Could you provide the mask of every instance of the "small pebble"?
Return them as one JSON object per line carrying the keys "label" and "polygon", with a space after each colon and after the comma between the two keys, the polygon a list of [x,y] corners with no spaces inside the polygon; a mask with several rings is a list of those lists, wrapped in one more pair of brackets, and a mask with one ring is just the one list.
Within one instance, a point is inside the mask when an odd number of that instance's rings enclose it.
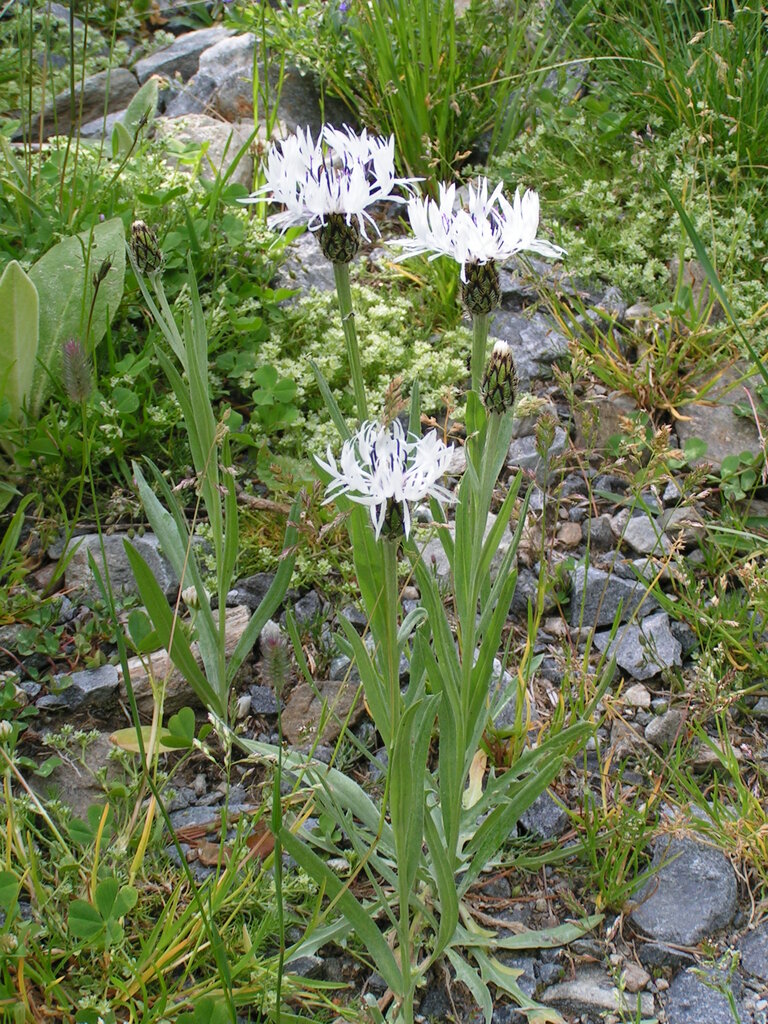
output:
{"label": "small pebble", "polygon": [[630,706],[640,708],[651,708],[651,696],[646,687],[639,683],[629,687],[623,694],[625,700]]}
{"label": "small pebble", "polygon": [[639,992],[646,987],[648,983],[651,979],[649,973],[640,966],[634,963],[628,963],[625,967],[623,973],[623,981],[625,990],[633,994]]}

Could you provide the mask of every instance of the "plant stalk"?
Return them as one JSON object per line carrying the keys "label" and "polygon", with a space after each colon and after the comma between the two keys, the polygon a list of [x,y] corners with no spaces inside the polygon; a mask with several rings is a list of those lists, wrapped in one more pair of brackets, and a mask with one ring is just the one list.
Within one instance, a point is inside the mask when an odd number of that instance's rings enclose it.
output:
{"label": "plant stalk", "polygon": [[353,309],[348,264],[334,263],[333,267],[338,300],[355,398],[359,422],[363,422],[368,419],[368,409],[356,332]]}
{"label": "plant stalk", "polygon": [[471,389],[479,396],[483,372],[485,364],[488,332],[488,313],[483,314],[474,314],[472,319],[473,329],[473,338],[471,360]]}

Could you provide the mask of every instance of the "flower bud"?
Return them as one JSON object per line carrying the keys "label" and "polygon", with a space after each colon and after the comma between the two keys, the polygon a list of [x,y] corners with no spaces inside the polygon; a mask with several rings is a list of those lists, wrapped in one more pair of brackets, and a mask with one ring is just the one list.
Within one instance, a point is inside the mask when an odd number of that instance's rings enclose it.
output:
{"label": "flower bud", "polygon": [[488,412],[502,415],[513,408],[519,386],[519,382],[511,352],[510,346],[506,342],[498,340],[495,344],[485,370],[481,386],[481,395],[483,403]]}
{"label": "flower bud", "polygon": [[78,403],[85,402],[91,394],[93,381],[90,361],[81,342],[75,338],[70,338],[64,342],[62,350],[62,375],[65,392],[71,401]]}
{"label": "flower bud", "polygon": [[339,213],[330,213],[318,233],[319,244],[325,257],[335,264],[348,264],[353,260],[359,249],[361,236],[357,224],[351,222],[347,223],[345,216]]}
{"label": "flower bud", "polygon": [[290,675],[290,659],[286,643],[281,630],[277,624],[270,620],[263,629],[260,638],[261,664],[262,677],[274,690],[279,701]]}
{"label": "flower bud", "polygon": [[131,250],[138,269],[145,274],[150,274],[159,270],[162,266],[164,259],[163,253],[159,246],[155,232],[144,221],[138,220],[132,223],[131,236]]}
{"label": "flower bud", "polygon": [[462,300],[468,311],[474,315],[486,315],[498,307],[501,301],[501,289],[499,275],[495,262],[492,260],[484,263],[469,263],[466,267],[466,281],[462,281],[461,292]]}

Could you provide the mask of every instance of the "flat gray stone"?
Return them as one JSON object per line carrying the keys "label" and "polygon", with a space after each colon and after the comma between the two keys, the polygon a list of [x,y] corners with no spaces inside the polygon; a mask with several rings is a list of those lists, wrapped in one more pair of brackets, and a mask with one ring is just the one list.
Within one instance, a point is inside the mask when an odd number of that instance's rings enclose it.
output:
{"label": "flat gray stone", "polygon": [[[693,972],[681,971],[673,980],[668,991],[666,1006],[667,1024],[743,1024],[747,1019],[741,1009],[739,1020],[734,1016],[726,996],[716,985],[729,986],[729,981],[725,975],[718,976],[711,972],[709,985]],[[737,1011],[740,1010],[737,999]]]}
{"label": "flat gray stone", "polygon": [[621,604],[621,622],[630,618],[641,604],[643,612],[649,612],[658,608],[658,603],[652,596],[647,594],[647,587],[636,580],[627,580],[592,566],[588,568],[582,565],[577,567],[571,574],[571,625],[575,627],[581,623],[584,627],[612,625]]}
{"label": "flat gray stone", "polygon": [[[103,71],[88,77],[83,83],[77,82],[75,88],[75,107],[80,123],[84,124],[104,115],[105,105],[107,113],[124,110],[139,88],[137,78],[125,68],[115,68],[110,71]],[[70,94],[68,89],[58,94],[52,103],[47,104],[43,116],[42,134],[39,120],[35,117],[33,127],[34,139],[46,139],[54,135],[68,135],[72,128]],[[23,132],[19,131],[13,138],[23,138]]]}
{"label": "flat gray stone", "polygon": [[133,69],[141,85],[154,74],[172,77],[178,74],[185,81],[197,72],[202,53],[233,34],[233,30],[220,26],[212,26],[180,35],[168,46],[136,62]]}
{"label": "flat gray stone", "polygon": [[[95,669],[85,670],[69,674],[64,673],[56,675],[54,679],[60,685],[68,680],[70,684],[58,694],[51,695],[63,701],[63,705],[72,710],[96,710],[109,705],[116,699],[119,686],[119,675],[116,667],[112,665],[105,665]],[[48,707],[55,706],[48,703]]]}
{"label": "flat gray stone", "polygon": [[595,634],[594,643],[599,650],[608,652],[609,657],[615,657],[617,664],[633,678],[642,681],[652,678],[664,670],[681,664],[681,643],[671,634],[669,619],[666,613],[658,612],[635,624],[620,627],[612,642],[609,631]]}
{"label": "flat gray stone", "polygon": [[664,534],[657,521],[645,514],[634,516],[629,519],[624,529],[622,537],[623,542],[639,554],[660,554],[668,552],[671,546],[669,540]]}
{"label": "flat gray stone", "polygon": [[138,593],[138,588],[124,548],[125,539],[143,557],[167,597],[172,597],[176,591],[178,580],[169,562],[160,551],[158,539],[152,534],[148,533],[141,537],[135,537],[129,540],[124,534],[116,534],[103,537],[106,558],[106,566],[102,560],[99,535],[91,534],[73,540],[74,552],[66,568],[65,581],[68,590],[82,590],[88,599],[96,600],[101,598],[101,592],[89,564],[89,553],[102,574],[108,572],[112,588],[116,594],[124,596]]}
{"label": "flat gray stone", "polygon": [[634,1013],[639,999],[642,1017],[651,1017],[654,1011],[654,1002],[652,994],[644,993],[634,996],[627,993],[621,993],[612,980],[602,969],[594,967],[585,967],[578,970],[575,978],[561,982],[546,989],[539,997],[541,1002],[565,1012],[578,1014],[625,1013]]}
{"label": "flat gray stone", "polygon": [[[756,456],[760,455],[762,450],[759,435],[753,419],[737,415],[732,411],[735,405],[746,401],[745,386],[755,398],[755,390],[762,378],[757,374],[750,375],[750,366],[744,361],[725,370],[714,387],[707,391],[705,398],[680,407],[683,418],[675,420],[675,426],[681,446],[690,438],[697,438],[706,442],[708,447],[704,456],[696,461],[695,465],[711,464],[718,469],[726,456],[747,451]],[[736,383],[746,376],[744,383]]]}
{"label": "flat gray stone", "polygon": [[768,982],[768,921],[763,921],[752,931],[747,932],[738,942],[737,947],[740,953],[740,965],[743,970],[764,982]]}
{"label": "flat gray stone", "polygon": [[656,871],[634,898],[636,905],[630,916],[632,925],[653,940],[684,946],[693,946],[728,926],[734,917],[738,899],[736,876],[727,858],[719,851],[688,838],[663,837],[655,842],[652,866]]}
{"label": "flat gray stone", "polygon": [[494,314],[490,326],[491,338],[506,341],[512,348],[517,372],[524,384],[529,385],[531,381],[550,379],[552,375],[552,364],[566,357],[569,352],[568,341],[542,313],[537,312],[530,316],[501,309]]}

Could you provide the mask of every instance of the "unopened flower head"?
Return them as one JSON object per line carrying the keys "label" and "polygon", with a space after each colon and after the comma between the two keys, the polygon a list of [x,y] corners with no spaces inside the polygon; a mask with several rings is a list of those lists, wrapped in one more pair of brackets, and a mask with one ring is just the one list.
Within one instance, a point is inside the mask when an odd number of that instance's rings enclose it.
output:
{"label": "unopened flower head", "polygon": [[437,482],[446,473],[454,447],[445,445],[434,430],[422,438],[407,437],[399,421],[394,421],[388,428],[375,422],[364,422],[358,432],[344,443],[338,465],[329,447],[326,462],[318,459],[318,465],[330,475],[331,479],[326,488],[326,503],[342,495],[357,503],[368,507],[377,539],[384,533],[392,539],[409,536],[411,527],[410,503],[432,496],[443,503],[452,500],[452,493]]}
{"label": "unopened flower head", "polygon": [[93,388],[93,379],[90,361],[81,342],[76,338],[70,338],[63,343],[62,352],[62,375],[65,392],[71,401],[79,403],[86,402]]}
{"label": "unopened flower head", "polygon": [[[272,145],[267,159],[266,184],[244,202],[270,201],[282,204],[285,210],[269,218],[269,224],[283,231],[292,226],[305,224],[314,232],[333,222],[337,231],[340,224],[355,229],[366,239],[366,221],[378,230],[367,209],[381,200],[403,203],[404,199],[393,192],[398,186],[410,184],[410,179],[395,177],[394,136],[387,139],[369,136],[364,129],[359,136],[348,127],[343,130],[325,125],[315,143],[309,129]],[[354,234],[346,241],[346,253],[353,247]]]}
{"label": "unopened flower head", "polygon": [[142,220],[137,220],[132,223],[131,236],[131,251],[138,269],[145,274],[151,274],[161,269],[164,260],[164,256],[159,244],[154,230]]}
{"label": "unopened flower head", "polygon": [[510,347],[505,341],[497,340],[488,361],[482,381],[481,392],[483,403],[488,411],[500,415],[504,414],[513,408],[517,394],[519,383]]}
{"label": "unopened flower head", "polygon": [[468,267],[504,260],[521,251],[528,251],[551,257],[560,257],[564,251],[560,247],[536,237],[539,223],[539,198],[536,192],[528,190],[522,196],[518,188],[511,204],[502,193],[503,184],[499,184],[489,196],[487,178],[480,177],[476,186],[468,185],[466,203],[457,202],[456,185],[439,184],[438,198],[413,198],[408,203],[408,215],[415,236],[399,243],[404,250],[400,258],[427,253],[432,260],[443,254],[452,257],[461,267],[461,280],[466,283]]}

